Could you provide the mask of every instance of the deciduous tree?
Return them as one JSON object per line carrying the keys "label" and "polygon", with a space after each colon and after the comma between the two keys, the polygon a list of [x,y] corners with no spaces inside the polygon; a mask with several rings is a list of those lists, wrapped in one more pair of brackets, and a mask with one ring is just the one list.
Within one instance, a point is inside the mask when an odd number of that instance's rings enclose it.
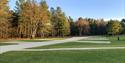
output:
{"label": "deciduous tree", "polygon": [[8,6],[7,7],[8,0],[0,0],[0,38],[7,38],[11,35],[9,34],[10,32],[10,25],[11,27],[10,20],[11,14],[10,14]]}
{"label": "deciduous tree", "polygon": [[78,28],[79,34],[80,36],[84,35],[88,35],[89,33],[90,27],[89,26],[89,22],[87,20],[80,17],[76,23],[76,24]]}
{"label": "deciduous tree", "polygon": [[107,32],[109,35],[113,35],[120,34],[121,33],[123,28],[122,27],[122,26],[120,22],[116,20],[110,20],[108,23],[107,28]]}
{"label": "deciduous tree", "polygon": [[32,37],[30,38],[35,38],[36,36],[43,37],[46,35],[48,35],[51,28],[50,28],[51,26],[50,21],[50,17],[47,4],[46,5],[46,1],[42,0],[41,1],[41,3],[39,4],[34,1],[36,0],[23,0],[25,1],[19,0],[18,3],[19,1],[18,5],[19,3],[18,7],[19,17],[19,26],[18,24],[19,33],[21,37],[27,37],[25,38],[29,37],[28,38]]}

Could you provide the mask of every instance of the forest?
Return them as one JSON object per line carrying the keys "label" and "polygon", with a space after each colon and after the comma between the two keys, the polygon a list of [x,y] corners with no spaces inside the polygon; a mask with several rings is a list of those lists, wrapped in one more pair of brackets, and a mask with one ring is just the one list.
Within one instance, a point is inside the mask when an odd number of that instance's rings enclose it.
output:
{"label": "forest", "polygon": [[117,20],[113,20],[105,21],[105,20],[101,18],[102,19],[98,19],[88,18],[80,17],[76,20],[72,20],[74,19],[70,16],[66,16],[65,12],[59,7],[53,8],[53,7],[49,9],[47,4],[45,0],[41,0],[40,3],[38,3],[34,0],[18,0],[16,3],[16,9],[14,10],[9,10],[9,6],[6,4],[8,4],[8,0],[0,0],[0,39],[15,38],[35,38],[52,37],[58,37],[75,36],[80,36],[97,35],[116,35],[125,34],[125,19],[120,20],[122,21]]}

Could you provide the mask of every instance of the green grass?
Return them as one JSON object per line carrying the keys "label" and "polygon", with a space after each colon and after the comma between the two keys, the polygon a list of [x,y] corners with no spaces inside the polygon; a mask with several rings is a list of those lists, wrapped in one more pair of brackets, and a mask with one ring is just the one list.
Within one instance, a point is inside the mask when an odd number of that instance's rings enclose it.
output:
{"label": "green grass", "polygon": [[1,55],[0,56],[0,62],[3,63],[125,63],[125,50],[87,50],[85,51],[52,51],[36,52],[11,52],[5,53]]}
{"label": "green grass", "polygon": [[[118,41],[117,39],[118,36],[110,36],[108,37],[110,41]],[[118,37],[120,38],[119,42],[120,41],[125,41],[125,35],[121,36]]]}
{"label": "green grass", "polygon": [[[59,44],[52,45],[46,46],[36,47],[31,49],[44,49],[57,48],[76,48],[89,47],[121,47],[125,46],[125,39],[124,41],[125,37],[124,36],[120,36],[120,40],[118,42],[117,37],[106,37],[110,39],[108,40],[112,42],[109,44],[100,44],[102,43],[98,44],[86,43],[75,42],[71,42]],[[95,41],[99,41],[101,40],[97,40]],[[86,41],[86,40],[85,39],[85,41]],[[102,41],[103,41],[103,40],[102,39]],[[107,41],[107,40],[106,39],[106,41]]]}

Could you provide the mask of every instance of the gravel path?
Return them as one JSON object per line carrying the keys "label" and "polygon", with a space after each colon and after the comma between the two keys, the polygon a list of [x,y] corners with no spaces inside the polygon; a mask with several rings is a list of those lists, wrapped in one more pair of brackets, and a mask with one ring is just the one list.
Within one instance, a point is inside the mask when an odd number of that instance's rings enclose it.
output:
{"label": "gravel path", "polygon": [[47,49],[28,49],[16,50],[19,51],[59,51],[70,50],[74,50],[72,51],[77,50],[98,50],[102,49],[100,50],[111,49],[125,49],[125,47],[94,47],[92,48],[59,48]]}
{"label": "gravel path", "polygon": [[112,42],[108,41],[76,41],[74,42],[86,43],[92,43],[103,44],[110,44]]}
{"label": "gravel path", "polygon": [[50,45],[62,43],[75,41],[88,38],[89,37],[71,37],[73,38],[69,38],[64,40],[55,40],[43,42],[36,42],[24,43],[20,43],[16,45],[10,45],[4,46],[0,46],[0,54],[11,51],[21,50],[27,48],[37,47],[42,46]]}

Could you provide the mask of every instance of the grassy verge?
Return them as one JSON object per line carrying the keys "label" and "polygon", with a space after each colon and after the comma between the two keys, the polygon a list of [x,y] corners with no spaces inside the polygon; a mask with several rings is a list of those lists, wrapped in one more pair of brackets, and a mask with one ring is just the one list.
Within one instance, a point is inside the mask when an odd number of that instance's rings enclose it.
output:
{"label": "grassy verge", "polygon": [[48,40],[34,40],[30,39],[32,40],[17,40],[17,42],[41,42],[50,41]]}
{"label": "grassy verge", "polygon": [[21,38],[17,38],[13,39],[15,38],[11,39],[0,39],[0,42],[41,42],[53,40],[63,40],[67,38],[62,38],[58,37],[60,38],[56,37],[58,38],[37,38],[33,39],[27,38],[23,38],[19,39]]}
{"label": "grassy verge", "polygon": [[37,38],[39,39],[34,39],[22,40],[16,40],[19,42],[43,42],[53,40],[64,40],[66,38],[41,38],[43,39]]}
{"label": "grassy verge", "polygon": [[0,46],[9,45],[16,45],[16,43],[0,43]]}
{"label": "grassy verge", "polygon": [[87,51],[52,51],[46,52],[48,51],[40,52],[9,52],[1,55],[0,58],[0,62],[3,63],[125,63],[125,50],[91,50],[91,51],[89,50]]}
{"label": "grassy verge", "polygon": [[11,40],[4,40],[6,39],[2,40],[4,39],[0,39],[0,43],[3,42],[7,42]]}

